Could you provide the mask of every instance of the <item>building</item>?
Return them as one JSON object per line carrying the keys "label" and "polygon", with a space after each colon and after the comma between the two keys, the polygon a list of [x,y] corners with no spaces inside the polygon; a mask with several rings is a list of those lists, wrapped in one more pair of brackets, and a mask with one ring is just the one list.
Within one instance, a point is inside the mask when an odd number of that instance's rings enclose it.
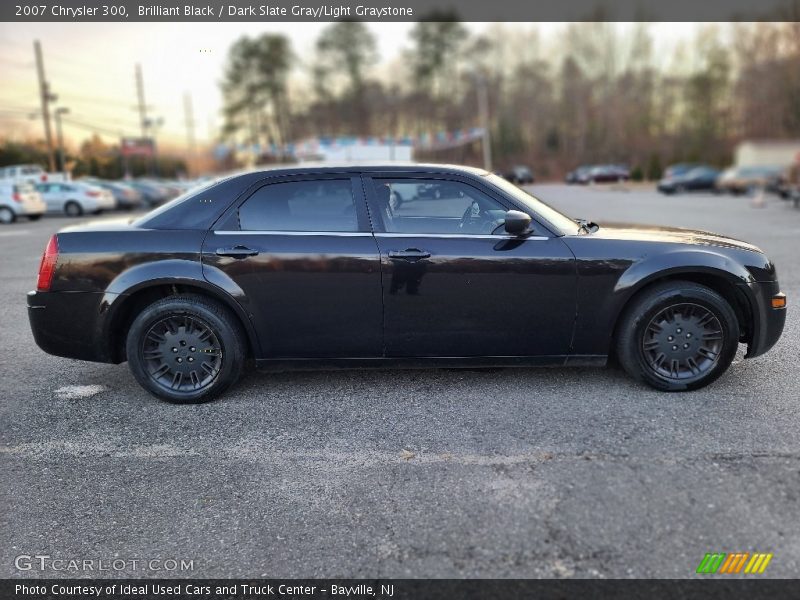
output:
{"label": "building", "polygon": [[772,166],[787,167],[795,163],[800,163],[800,140],[751,140],[740,143],[735,150],[735,163],[736,167],[749,166]]}

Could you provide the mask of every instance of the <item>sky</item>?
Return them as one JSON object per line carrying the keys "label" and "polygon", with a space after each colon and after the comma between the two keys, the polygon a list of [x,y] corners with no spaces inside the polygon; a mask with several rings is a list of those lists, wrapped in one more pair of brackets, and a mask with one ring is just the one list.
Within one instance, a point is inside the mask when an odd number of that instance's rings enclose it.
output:
{"label": "sky", "polygon": [[[162,143],[179,146],[185,142],[184,94],[191,95],[197,141],[204,143],[214,138],[220,123],[221,94],[219,87],[229,46],[242,35],[253,36],[264,32],[283,33],[289,37],[301,62],[311,59],[316,38],[328,23],[0,23],[0,137],[24,138],[33,135],[42,136],[41,119],[31,118],[31,113],[39,109],[38,90],[32,41],[39,39],[42,45],[47,80],[59,98],[58,104],[70,108],[69,118],[101,128],[107,141],[117,138],[118,134],[137,135],[139,130],[136,108],[135,65],[141,63],[147,104],[152,107],[152,115],[161,117],[164,123],[158,135]],[[414,23],[367,23],[376,36],[381,60],[378,69],[396,59],[409,44],[408,34]],[[650,28],[657,46],[672,47],[694,36],[698,25],[693,23],[657,23]],[[566,25],[557,23],[509,24],[521,27],[536,26],[545,38],[556,36]],[[91,136],[91,131],[65,124],[64,132],[68,143]],[[467,23],[472,33],[479,33],[493,24]]]}

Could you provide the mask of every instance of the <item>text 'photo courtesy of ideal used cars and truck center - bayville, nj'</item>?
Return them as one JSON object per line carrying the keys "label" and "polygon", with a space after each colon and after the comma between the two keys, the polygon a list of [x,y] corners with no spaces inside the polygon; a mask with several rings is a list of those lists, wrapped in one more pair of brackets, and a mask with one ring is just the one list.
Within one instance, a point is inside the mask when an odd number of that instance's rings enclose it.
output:
{"label": "text 'photo courtesy of ideal used cars and truck center - bayville, nj'", "polygon": [[800,562],[800,410],[800,323],[790,305],[800,290],[800,5],[796,0],[681,2],[476,3],[411,0],[401,3],[98,2],[0,5],[0,288],[3,352],[0,390],[0,597],[7,598],[698,598],[792,598]]}

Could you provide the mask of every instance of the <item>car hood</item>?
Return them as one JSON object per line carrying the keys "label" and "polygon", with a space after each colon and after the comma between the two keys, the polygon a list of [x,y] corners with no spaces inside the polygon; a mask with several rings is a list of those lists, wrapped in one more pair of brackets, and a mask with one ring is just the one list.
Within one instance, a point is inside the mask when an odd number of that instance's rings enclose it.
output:
{"label": "car hood", "polygon": [[600,238],[663,243],[671,243],[687,245],[712,246],[762,253],[761,249],[754,245],[734,238],[705,231],[661,226],[638,225],[632,224],[612,223],[610,224],[601,224],[599,230],[589,235]]}

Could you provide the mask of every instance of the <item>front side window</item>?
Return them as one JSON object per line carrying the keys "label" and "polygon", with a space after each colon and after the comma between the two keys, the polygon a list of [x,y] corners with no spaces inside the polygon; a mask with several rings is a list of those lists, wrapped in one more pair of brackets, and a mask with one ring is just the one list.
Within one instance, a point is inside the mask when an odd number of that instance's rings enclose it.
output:
{"label": "front side window", "polygon": [[375,179],[374,184],[378,211],[387,232],[414,234],[492,234],[503,224],[506,207],[476,188],[461,182],[435,179]]}
{"label": "front side window", "polygon": [[255,191],[238,209],[240,230],[267,231],[358,232],[357,214],[350,179],[337,180],[325,179],[326,180],[299,181],[268,184]]}

